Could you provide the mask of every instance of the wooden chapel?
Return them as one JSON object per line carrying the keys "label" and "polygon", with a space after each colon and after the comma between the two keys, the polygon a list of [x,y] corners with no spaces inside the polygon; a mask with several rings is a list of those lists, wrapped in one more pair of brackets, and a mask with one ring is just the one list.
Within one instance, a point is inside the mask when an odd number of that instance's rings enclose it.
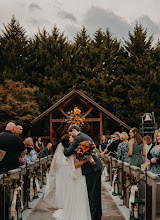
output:
{"label": "wooden chapel", "polygon": [[65,129],[66,125],[66,119],[69,117],[67,113],[73,110],[76,105],[80,109],[84,119],[84,124],[82,128],[83,132],[84,132],[91,136],[95,142],[95,143],[99,143],[100,138],[104,134],[111,134],[116,131],[127,131],[131,128],[122,121],[108,111],[84,94],[78,90],[73,90],[65,96],[36,118],[31,122],[28,131],[28,136],[31,136],[35,141],[41,136],[43,141],[47,143],[47,142],[51,142],[53,145],[53,152],[59,142],[60,138],[66,131]]}

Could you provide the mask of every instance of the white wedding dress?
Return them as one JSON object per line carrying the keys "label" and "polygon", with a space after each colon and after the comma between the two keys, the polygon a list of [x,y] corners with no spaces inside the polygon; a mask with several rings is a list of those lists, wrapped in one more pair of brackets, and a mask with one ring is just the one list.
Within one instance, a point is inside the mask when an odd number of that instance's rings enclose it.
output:
{"label": "white wedding dress", "polygon": [[70,178],[68,184],[67,194],[64,206],[64,208],[58,210],[53,213],[53,217],[60,220],[91,220],[90,208],[89,205],[87,188],[85,176],[83,175],[82,174],[81,168],[79,168],[75,169],[74,162],[74,155],[71,155],[68,159],[70,170]]}
{"label": "white wedding dress", "polygon": [[59,209],[64,207],[64,203],[66,198],[68,181],[70,177],[69,172],[70,174],[70,170],[68,164],[68,159],[65,157],[63,152],[64,148],[62,144],[63,143],[59,143],[55,152],[53,159],[51,163],[51,167],[48,175],[47,176],[47,184],[45,190],[44,196],[44,200],[49,204],[55,208]]}

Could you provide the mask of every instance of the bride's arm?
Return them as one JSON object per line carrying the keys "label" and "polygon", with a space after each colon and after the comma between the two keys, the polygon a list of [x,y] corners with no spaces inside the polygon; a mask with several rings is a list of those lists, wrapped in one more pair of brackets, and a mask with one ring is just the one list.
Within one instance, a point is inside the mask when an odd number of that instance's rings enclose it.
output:
{"label": "bride's arm", "polygon": [[76,161],[74,157],[74,162],[75,168],[79,168],[80,167],[85,163],[90,161],[90,158],[89,158],[85,160],[80,161]]}

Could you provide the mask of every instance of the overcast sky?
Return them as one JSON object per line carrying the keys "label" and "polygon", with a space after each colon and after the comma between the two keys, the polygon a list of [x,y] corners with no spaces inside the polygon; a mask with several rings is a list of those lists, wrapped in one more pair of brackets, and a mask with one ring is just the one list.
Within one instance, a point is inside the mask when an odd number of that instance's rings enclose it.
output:
{"label": "overcast sky", "polygon": [[104,31],[108,28],[113,35],[119,39],[128,38],[128,31],[132,32],[136,22],[141,22],[144,28],[147,28],[148,32],[148,36],[153,35],[156,43],[159,36],[160,39],[160,0],[0,0],[0,30],[4,29],[3,28],[3,24],[7,25],[10,21],[13,14],[16,18],[25,29],[28,36],[32,36],[38,32],[38,27],[41,31],[44,27],[49,33],[55,24],[68,38],[72,40],[76,33],[80,31],[84,25],[88,31],[88,34],[92,35],[94,32],[100,28]]}

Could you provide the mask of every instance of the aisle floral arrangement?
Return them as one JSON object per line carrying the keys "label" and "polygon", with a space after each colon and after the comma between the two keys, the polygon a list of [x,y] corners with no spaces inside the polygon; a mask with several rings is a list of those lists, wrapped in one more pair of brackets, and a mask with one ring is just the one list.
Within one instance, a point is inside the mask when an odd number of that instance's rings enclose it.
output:
{"label": "aisle floral arrangement", "polygon": [[127,172],[125,176],[126,176],[126,180],[125,185],[126,188],[129,188],[130,191],[133,185],[137,185],[142,178],[143,178],[144,174],[143,174],[136,176],[134,172],[133,171],[131,172]]}
{"label": "aisle floral arrangement", "polygon": [[10,198],[10,201],[8,202],[9,214],[8,218],[11,219],[21,219],[21,214],[23,207],[23,205],[21,199],[21,187],[24,182],[20,179],[22,178],[11,178],[7,176],[5,179],[5,183],[4,183],[7,190],[8,190],[8,194]]}
{"label": "aisle floral arrangement", "polygon": [[5,185],[7,190],[14,190],[19,187],[23,184],[23,180],[22,182],[21,178],[10,178],[8,175],[5,179]]}

